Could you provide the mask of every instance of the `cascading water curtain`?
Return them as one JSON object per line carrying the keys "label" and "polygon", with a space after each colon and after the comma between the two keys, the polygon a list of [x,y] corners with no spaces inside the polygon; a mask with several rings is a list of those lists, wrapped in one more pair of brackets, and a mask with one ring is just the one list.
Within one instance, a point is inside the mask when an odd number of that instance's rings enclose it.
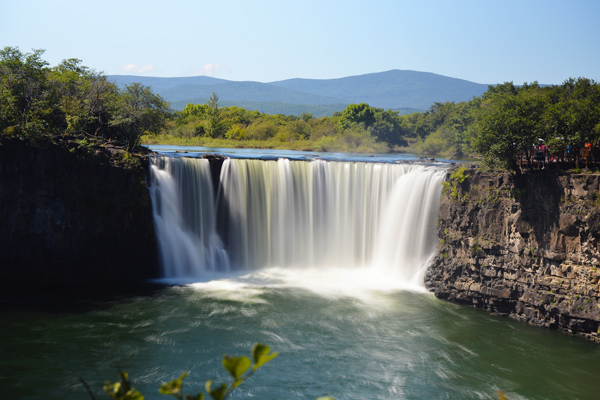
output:
{"label": "cascading water curtain", "polygon": [[227,254],[216,231],[214,196],[210,174],[209,162],[205,159],[185,158],[151,157],[151,184],[149,189],[152,201],[155,226],[159,248],[161,255],[165,278],[190,278],[199,277],[204,271],[227,270],[229,265]]}
{"label": "cascading water curtain", "polygon": [[386,202],[386,207],[379,225],[377,236],[374,246],[373,268],[386,276],[410,286],[423,286],[424,273],[432,258],[438,245],[437,226],[442,183],[445,175],[445,169],[433,168],[417,168],[406,174],[397,180]]}
{"label": "cascading water curtain", "polygon": [[398,282],[422,286],[422,273],[437,244],[437,217],[444,169],[408,164],[279,160],[275,161],[228,159],[224,161],[221,172],[220,209],[226,211],[227,237],[220,238],[216,229],[216,208],[209,163],[206,159],[154,157],[151,163],[152,183],[150,189],[153,205],[156,230],[166,278],[198,278],[208,271],[227,271],[231,267],[237,269],[256,269],[266,267],[301,268],[351,268],[366,267]]}
{"label": "cascading water curtain", "polygon": [[407,281],[413,280],[436,247],[436,224],[443,170],[416,165],[365,163],[361,162],[291,161],[287,159],[272,161],[229,159],[224,162],[221,174],[221,181],[230,216],[230,221],[228,242],[233,265],[245,268],[277,267],[355,267],[371,265],[376,269]]}

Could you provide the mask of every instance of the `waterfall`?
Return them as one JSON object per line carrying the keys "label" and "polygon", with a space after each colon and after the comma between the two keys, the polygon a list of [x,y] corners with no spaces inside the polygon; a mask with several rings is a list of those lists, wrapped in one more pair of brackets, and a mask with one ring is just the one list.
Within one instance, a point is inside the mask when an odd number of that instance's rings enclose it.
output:
{"label": "waterfall", "polygon": [[155,227],[165,278],[193,278],[207,271],[229,269],[229,261],[220,239],[216,232],[214,197],[208,160],[204,159],[153,157],[151,161],[151,184],[149,189],[152,202]]}
{"label": "waterfall", "polygon": [[[267,267],[296,268],[326,268],[331,267],[353,269],[368,266],[389,276],[409,282],[422,279],[422,271],[436,247],[436,226],[443,169],[412,164],[313,161],[225,159],[221,171],[219,201],[215,206],[208,161],[203,159],[156,157],[152,163],[152,195],[157,233],[167,277],[200,275],[205,271],[229,269],[257,269]],[[221,238],[216,232],[216,208],[227,213],[225,235]]]}
{"label": "waterfall", "polygon": [[404,282],[412,286],[422,286],[425,271],[433,255],[438,242],[437,233],[437,222],[441,190],[441,184],[446,171],[420,168],[414,170],[397,180],[387,200],[387,204],[380,223],[376,241],[374,245],[373,267],[391,279]]}

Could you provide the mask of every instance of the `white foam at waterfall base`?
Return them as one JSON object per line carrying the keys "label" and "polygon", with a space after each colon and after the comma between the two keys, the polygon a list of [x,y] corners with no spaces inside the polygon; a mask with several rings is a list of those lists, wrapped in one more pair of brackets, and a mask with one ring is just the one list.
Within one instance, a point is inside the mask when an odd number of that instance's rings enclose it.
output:
{"label": "white foam at waterfall base", "polygon": [[[195,279],[202,282],[197,287],[223,286],[223,282],[229,282],[233,287],[286,286],[300,287],[325,295],[335,296],[375,290],[423,290],[422,275],[437,245],[436,230],[437,213],[443,170],[421,166],[354,162],[294,161],[283,159],[272,161],[227,159],[223,164],[221,178],[223,204],[229,212],[228,237],[216,240],[206,240],[206,236],[215,237],[215,207],[207,201],[213,199],[208,162],[197,159],[172,159],[153,162],[153,186],[165,185],[164,189],[154,187],[153,203],[174,205],[174,210],[155,211],[156,226],[165,266],[165,276],[172,280],[189,283]],[[227,270],[228,266],[219,265],[214,255],[226,253],[221,242],[225,242],[228,250],[226,260],[232,259],[232,270],[239,271],[233,276],[208,276],[213,273]],[[161,180],[166,173],[178,189],[169,189],[170,183]],[[198,198],[207,204],[197,207]],[[189,219],[203,223],[189,224]],[[213,212],[206,213],[206,206]]]}
{"label": "white foam at waterfall base", "polygon": [[211,279],[200,282],[189,283],[185,286],[202,292],[202,295],[221,300],[227,300],[253,304],[266,302],[262,294],[275,290],[300,290],[312,293],[320,297],[331,299],[352,298],[366,305],[381,307],[389,303],[390,298],[385,294],[398,291],[404,291],[427,292],[422,285],[408,285],[396,282],[374,273],[370,267],[358,268],[351,270],[333,267],[324,269],[296,269],[272,267],[246,273],[242,275],[229,273],[218,276],[213,275]]}

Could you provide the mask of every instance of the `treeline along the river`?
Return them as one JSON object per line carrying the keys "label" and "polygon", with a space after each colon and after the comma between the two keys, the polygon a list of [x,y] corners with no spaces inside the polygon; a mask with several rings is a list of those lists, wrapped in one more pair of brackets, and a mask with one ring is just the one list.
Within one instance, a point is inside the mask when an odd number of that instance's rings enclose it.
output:
{"label": "treeline along the river", "polygon": [[[93,136],[122,143],[131,151],[142,141],[149,144],[164,143],[218,147],[246,147],[334,151],[372,152],[405,151],[429,156],[440,155],[455,157],[473,156],[482,158],[486,165],[519,171],[523,168],[546,166],[549,161],[597,162],[600,137],[600,84],[586,78],[568,79],[560,85],[542,86],[536,82],[517,86],[510,82],[489,86],[486,93],[467,102],[434,103],[427,112],[401,115],[396,111],[372,107],[365,103],[351,104],[342,112],[319,118],[307,113],[300,115],[270,115],[234,106],[220,108],[218,94],[214,92],[206,104],[189,104],[180,112],[171,111],[168,103],[146,86],[135,84],[119,87],[102,74],[82,65],[81,59],[68,59],[51,68],[43,58],[43,49],[25,53],[14,47],[6,47],[0,51],[0,131],[4,136],[34,139],[43,135],[79,134]],[[541,149],[544,155],[543,160],[538,157]]]}
{"label": "treeline along the river", "polygon": [[[427,112],[401,115],[397,112],[375,108],[363,103],[350,105],[342,112],[329,117],[316,118],[306,113],[300,116],[268,115],[235,107],[219,108],[216,93],[207,104],[197,105],[189,104],[168,123],[169,137],[146,137],[149,142],[174,141],[185,144],[213,143],[205,140],[219,140],[236,141],[238,146],[288,148],[328,151],[408,151],[430,156],[442,155],[453,157],[480,156],[487,166],[506,168],[514,171],[546,165],[548,161],[576,162],[579,157],[598,164],[597,146],[600,140],[600,85],[589,78],[567,79],[562,85],[542,86],[535,83],[518,86],[510,82],[489,87],[486,93],[467,102],[434,103]],[[544,153],[543,161],[539,159],[540,148]]]}

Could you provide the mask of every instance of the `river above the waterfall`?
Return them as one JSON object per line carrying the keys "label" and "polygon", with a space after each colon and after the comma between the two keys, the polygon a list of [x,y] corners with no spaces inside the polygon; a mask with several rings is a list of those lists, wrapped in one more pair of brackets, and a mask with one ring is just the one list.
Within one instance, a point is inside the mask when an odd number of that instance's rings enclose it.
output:
{"label": "river above the waterfall", "polygon": [[374,154],[362,153],[347,153],[325,152],[305,151],[287,150],[222,148],[215,148],[192,146],[156,145],[149,145],[148,148],[156,152],[173,156],[198,157],[204,154],[217,154],[232,158],[244,158],[270,160],[275,160],[282,157],[293,160],[306,161],[318,159],[329,161],[346,161],[390,163],[399,162],[413,162],[415,161],[447,164],[461,161],[445,158],[432,158],[420,157],[414,154],[408,153],[378,153]]}

